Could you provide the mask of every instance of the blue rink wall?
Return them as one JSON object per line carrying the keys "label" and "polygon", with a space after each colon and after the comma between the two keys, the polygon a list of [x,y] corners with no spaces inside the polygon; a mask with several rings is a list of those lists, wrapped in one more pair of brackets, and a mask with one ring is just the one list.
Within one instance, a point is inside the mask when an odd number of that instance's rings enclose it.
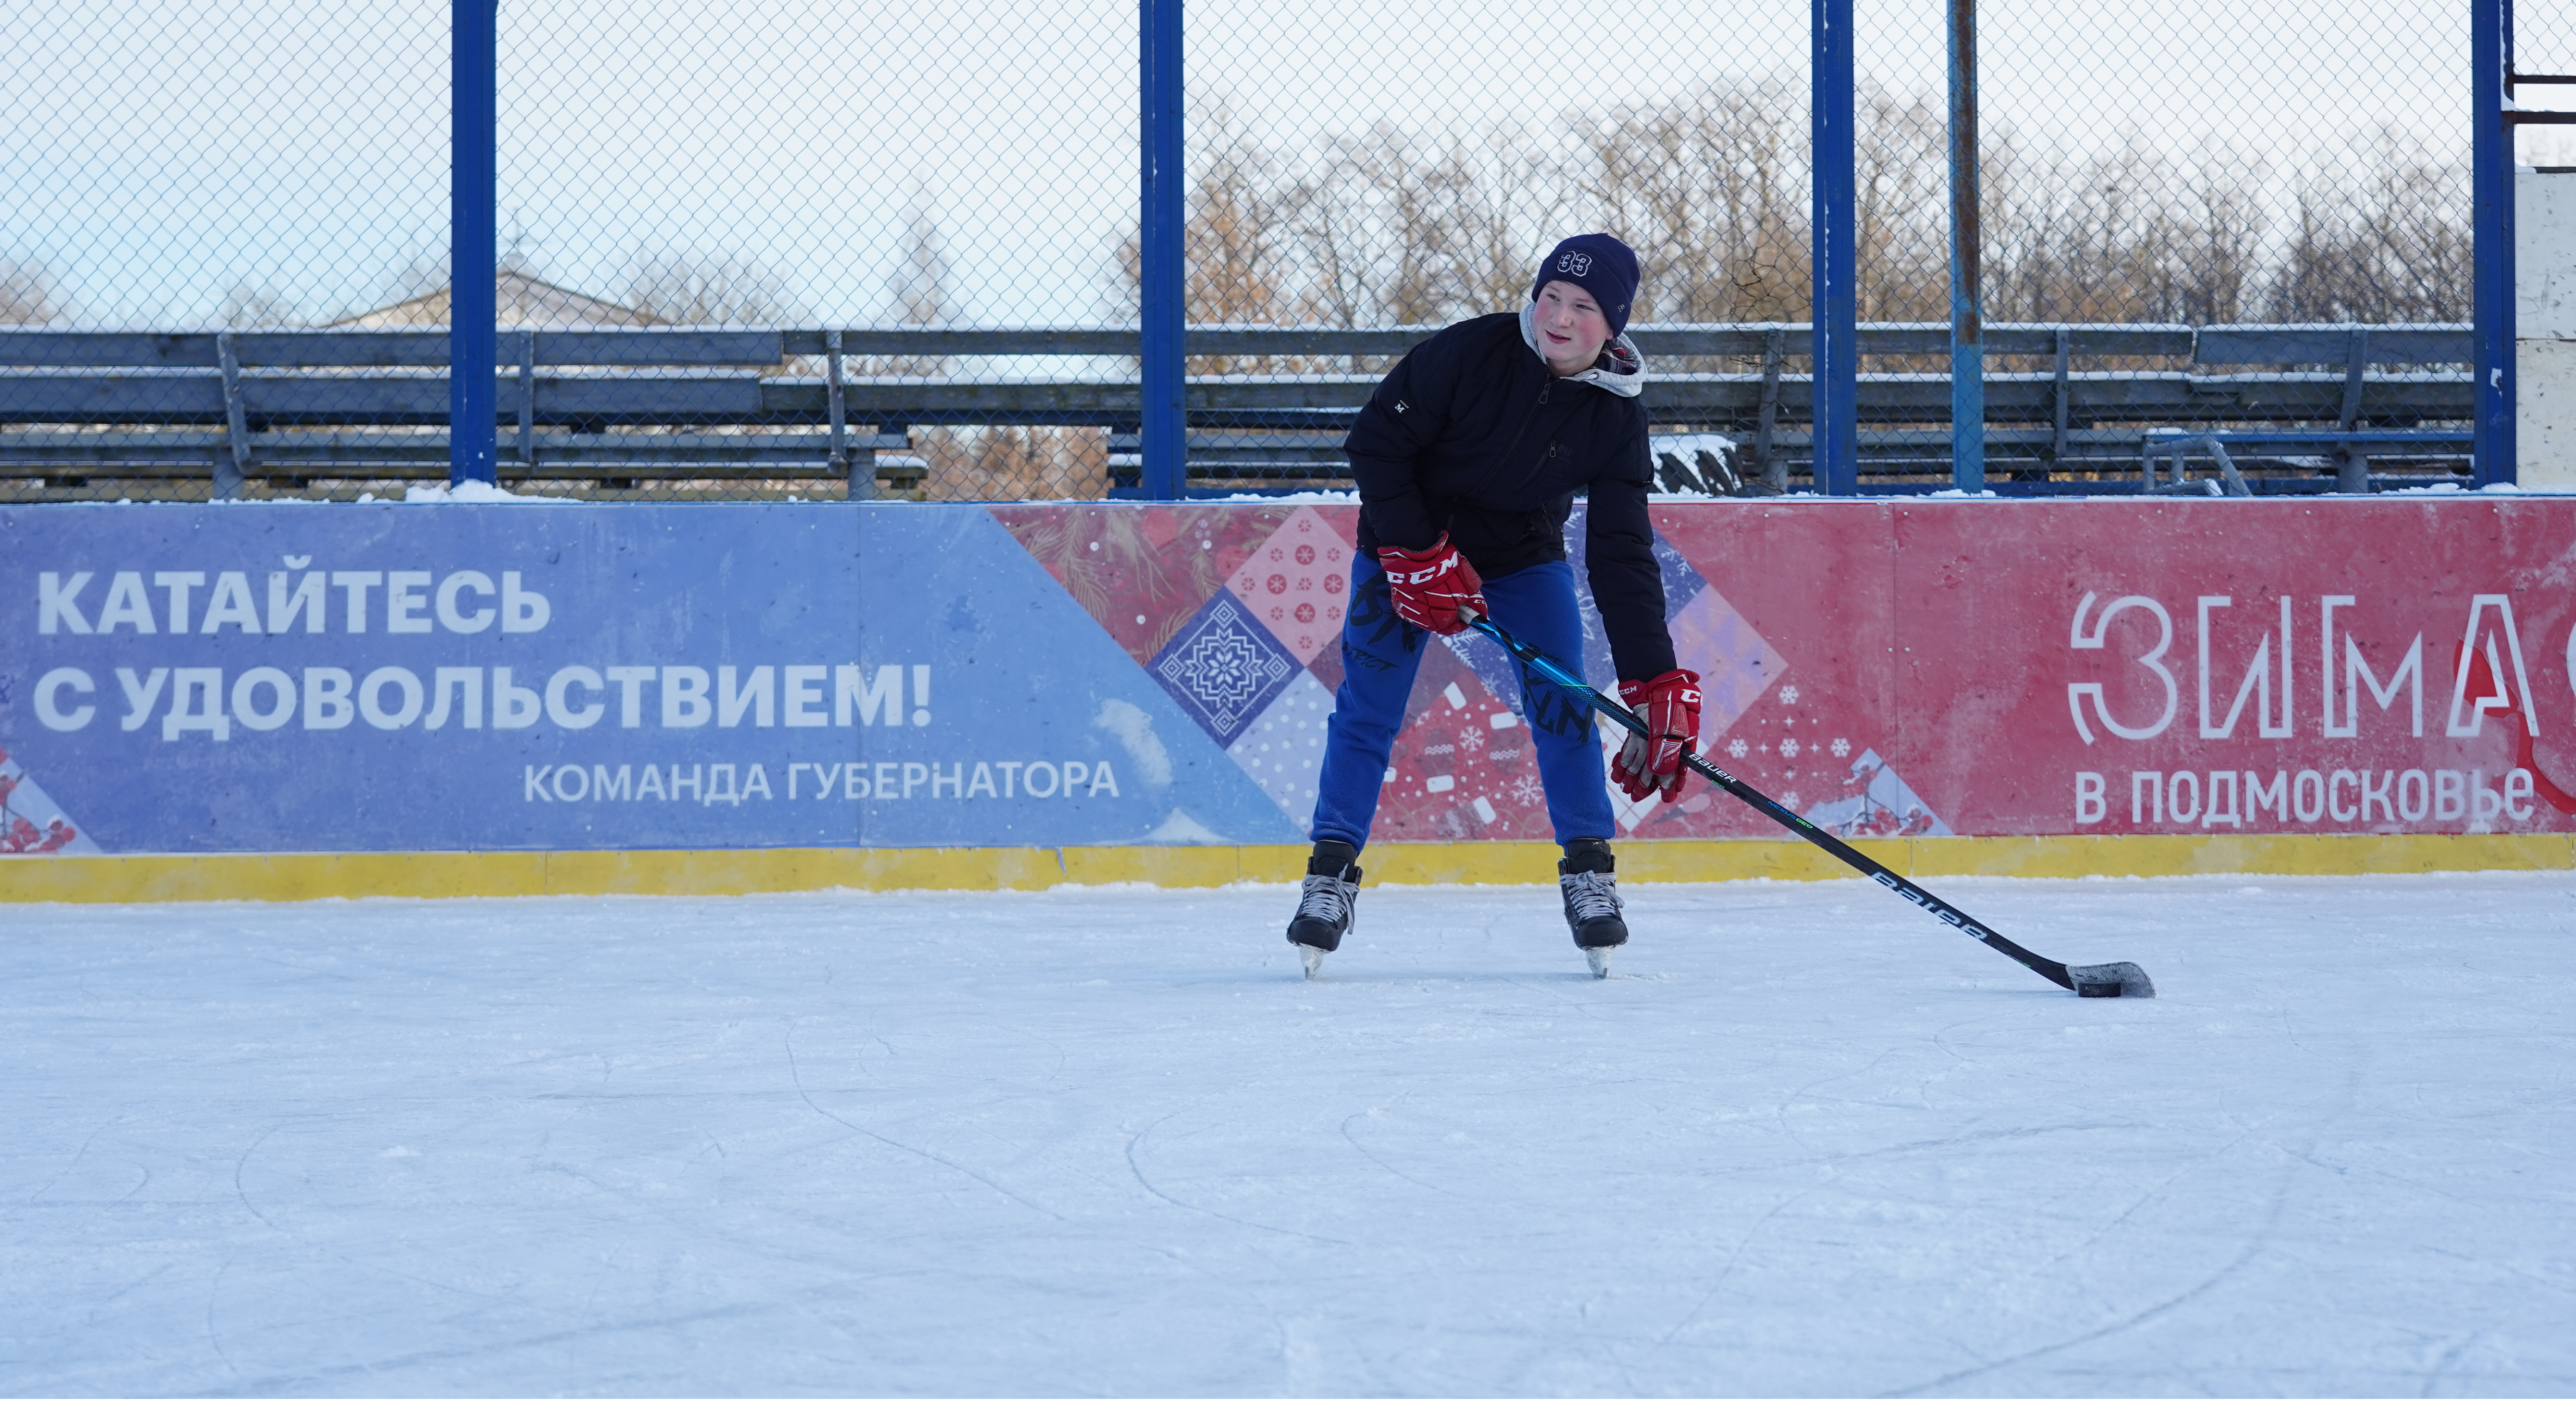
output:
{"label": "blue rink wall", "polygon": [[125,853],[969,846],[1295,841],[1301,831],[980,506],[499,507],[142,507],[31,509],[0,515],[13,583],[0,610],[0,744],[93,850]]}

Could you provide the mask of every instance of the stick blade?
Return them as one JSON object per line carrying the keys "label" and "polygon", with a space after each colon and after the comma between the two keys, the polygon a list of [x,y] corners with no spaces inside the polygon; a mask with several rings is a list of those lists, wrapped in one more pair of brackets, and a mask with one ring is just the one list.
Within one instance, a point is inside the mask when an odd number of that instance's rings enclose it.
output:
{"label": "stick blade", "polygon": [[2066,970],[2078,996],[2089,998],[2125,997],[2142,999],[2155,997],[2156,991],[2151,980],[2141,967],[2131,961],[2070,967]]}

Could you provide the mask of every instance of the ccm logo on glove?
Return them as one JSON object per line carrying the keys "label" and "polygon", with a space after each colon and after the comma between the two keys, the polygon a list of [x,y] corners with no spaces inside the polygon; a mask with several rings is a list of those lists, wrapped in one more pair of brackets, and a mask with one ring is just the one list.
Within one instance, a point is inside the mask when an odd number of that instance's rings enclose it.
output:
{"label": "ccm logo on glove", "polygon": [[1377,556],[1386,575],[1395,612],[1407,623],[1445,636],[1466,630],[1468,624],[1459,611],[1467,608],[1478,618],[1488,615],[1478,573],[1442,536],[1422,551],[1382,545]]}
{"label": "ccm logo on glove", "polygon": [[1630,732],[1612,765],[1612,778],[1634,802],[1660,791],[1666,803],[1676,799],[1685,780],[1680,756],[1698,740],[1702,700],[1698,673],[1678,668],[1646,681],[1624,680],[1619,683],[1620,697],[1648,726],[1646,734]]}

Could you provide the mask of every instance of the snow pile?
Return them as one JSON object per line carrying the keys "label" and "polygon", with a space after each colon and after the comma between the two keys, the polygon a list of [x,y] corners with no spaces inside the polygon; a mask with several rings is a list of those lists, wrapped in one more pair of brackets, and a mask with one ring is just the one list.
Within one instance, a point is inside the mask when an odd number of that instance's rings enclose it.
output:
{"label": "snow pile", "polygon": [[1739,444],[1737,439],[1715,432],[1702,431],[1686,433],[1650,433],[1650,457],[1659,458],[1667,454],[1678,455],[1686,461],[1693,461],[1699,451],[1706,450],[1722,459],[1731,460]]}
{"label": "snow pile", "polygon": [[416,484],[405,487],[403,504],[506,504],[563,505],[588,503],[575,498],[525,495],[510,492],[491,482],[469,480],[446,485]]}

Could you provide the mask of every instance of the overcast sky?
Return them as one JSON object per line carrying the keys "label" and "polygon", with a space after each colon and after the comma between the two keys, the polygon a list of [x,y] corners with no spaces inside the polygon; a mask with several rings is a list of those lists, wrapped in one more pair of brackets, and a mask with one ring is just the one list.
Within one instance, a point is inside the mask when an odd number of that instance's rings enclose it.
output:
{"label": "overcast sky", "polygon": [[[1112,250],[1135,220],[1135,9],[1132,0],[786,2],[782,0],[502,0],[502,224],[539,268],[570,285],[616,296],[640,257],[675,250],[756,263],[812,318],[863,322],[883,315],[908,201],[937,214],[966,318],[989,324],[1104,318]],[[69,0],[64,6],[10,5],[0,23],[13,80],[0,94],[0,260],[41,261],[83,323],[188,324],[210,317],[236,283],[269,287],[313,317],[380,303],[403,265],[440,256],[446,242],[446,9],[370,0]],[[2133,130],[2180,150],[2215,134],[2289,172],[2384,122],[2466,151],[2467,5],[2419,0],[1986,0],[1981,21],[1986,122],[2078,150]],[[1192,94],[1219,97],[1270,146],[1293,156],[1322,135],[1384,121],[1424,128],[1501,116],[1546,125],[1568,110],[1676,96],[1715,78],[1805,74],[1808,10],[1795,0],[1632,0],[1573,7],[1530,0],[1399,6],[1379,0],[1194,0],[1188,13]],[[1857,0],[1859,69],[1898,90],[1942,91],[1941,0]],[[2522,68],[2576,71],[2576,16],[2525,2]]]}

